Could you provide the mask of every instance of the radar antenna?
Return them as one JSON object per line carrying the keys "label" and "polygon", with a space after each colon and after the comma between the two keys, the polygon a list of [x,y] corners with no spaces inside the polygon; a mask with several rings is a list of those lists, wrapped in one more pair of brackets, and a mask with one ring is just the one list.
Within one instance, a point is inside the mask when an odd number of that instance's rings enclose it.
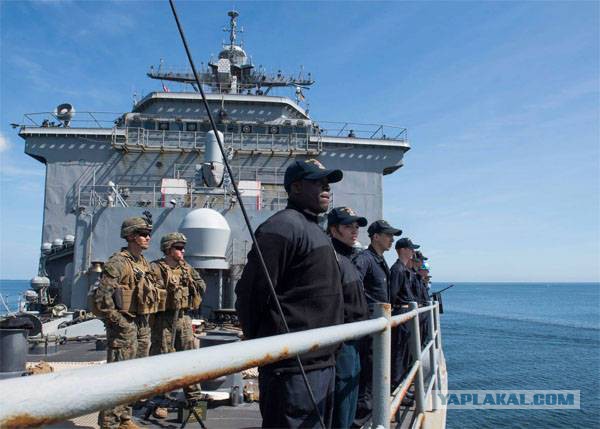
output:
{"label": "radar antenna", "polygon": [[237,32],[242,33],[244,32],[243,28],[238,30],[237,21],[237,17],[239,16],[239,12],[235,11],[236,10],[232,10],[227,13],[230,18],[230,28],[223,28],[223,32],[229,32],[230,48],[236,45],[237,36]]}
{"label": "radar antenna", "polygon": [[[169,2],[187,57],[194,76],[212,129],[215,135],[217,142],[227,173],[232,179],[232,185],[244,219],[248,232],[250,236],[265,278],[269,287],[270,293],[282,322],[284,333],[289,333],[290,330],[277,295],[261,250],[253,230],[238,187],[236,183],[233,179],[235,177],[228,160],[221,137],[213,117],[198,74],[180,21],[175,7],[174,0],[169,0]],[[308,394],[312,403],[314,412],[318,418],[321,428],[326,429],[324,421],[305,372],[304,367],[299,355],[295,355],[295,359],[303,379]],[[234,18],[232,15],[232,22]]]}

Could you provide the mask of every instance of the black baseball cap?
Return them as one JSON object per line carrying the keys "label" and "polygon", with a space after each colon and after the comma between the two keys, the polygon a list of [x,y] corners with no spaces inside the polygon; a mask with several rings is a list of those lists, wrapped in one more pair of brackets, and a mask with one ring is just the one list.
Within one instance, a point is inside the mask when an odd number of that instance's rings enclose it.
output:
{"label": "black baseball cap", "polygon": [[355,222],[357,222],[360,227],[365,227],[368,223],[366,218],[358,216],[354,211],[354,210],[348,207],[336,207],[330,211],[327,217],[328,221],[328,227],[334,225],[346,225]]}
{"label": "black baseball cap", "polygon": [[368,229],[368,235],[371,236],[376,233],[384,233],[391,234],[395,236],[399,236],[402,234],[402,230],[392,227],[387,221],[383,220],[377,220],[370,225]]}
{"label": "black baseball cap", "polygon": [[284,177],[284,187],[288,192],[292,183],[299,180],[319,180],[327,176],[329,183],[335,183],[341,181],[343,177],[343,172],[338,169],[332,170],[326,169],[324,165],[319,161],[315,159],[308,159],[304,160],[296,160],[287,167]]}
{"label": "black baseball cap", "polygon": [[395,249],[405,248],[409,248],[415,250],[419,248],[420,248],[420,246],[413,243],[410,239],[406,237],[407,238],[402,238],[396,241],[395,245]]}

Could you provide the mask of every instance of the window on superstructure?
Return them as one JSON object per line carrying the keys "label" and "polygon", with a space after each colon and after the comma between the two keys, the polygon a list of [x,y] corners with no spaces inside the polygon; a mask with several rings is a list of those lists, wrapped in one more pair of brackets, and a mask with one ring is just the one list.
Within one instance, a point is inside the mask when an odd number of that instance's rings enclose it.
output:
{"label": "window on superstructure", "polygon": [[197,123],[193,122],[187,122],[186,125],[186,131],[192,132],[196,132],[197,130]]}
{"label": "window on superstructure", "polygon": [[170,123],[165,121],[166,122],[162,122],[162,121],[158,123],[159,129],[160,130],[165,131],[169,130],[170,126]]}

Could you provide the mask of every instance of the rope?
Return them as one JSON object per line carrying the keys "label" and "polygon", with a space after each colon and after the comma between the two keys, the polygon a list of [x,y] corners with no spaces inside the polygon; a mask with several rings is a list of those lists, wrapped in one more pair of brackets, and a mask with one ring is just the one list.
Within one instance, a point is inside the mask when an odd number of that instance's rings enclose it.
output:
{"label": "rope", "polygon": [[[284,333],[289,333],[290,331],[278,298],[262,253],[251,225],[247,212],[237,185],[230,165],[218,130],[215,123],[197,72],[192,57],[186,38],[175,7],[174,0],[168,0],[187,55],[190,66],[195,77],[198,88],[196,89],[200,92],[205,109],[220,150],[224,164],[229,175],[249,233],[255,248],[262,270],[270,289],[270,293],[283,323]],[[301,361],[298,354],[295,358],[313,406],[313,410],[318,417],[321,427],[325,429],[326,427],[310,385]]]}

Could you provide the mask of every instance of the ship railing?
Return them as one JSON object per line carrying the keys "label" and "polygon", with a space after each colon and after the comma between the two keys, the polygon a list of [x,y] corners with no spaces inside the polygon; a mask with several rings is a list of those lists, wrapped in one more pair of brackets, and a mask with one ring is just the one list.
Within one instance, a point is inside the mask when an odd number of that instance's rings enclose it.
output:
{"label": "ship railing", "polygon": [[[282,134],[224,132],[223,141],[225,148],[230,150],[250,152],[293,153],[301,152],[312,153],[319,153],[322,145],[318,142],[312,142],[307,133],[280,133]],[[127,127],[126,132],[126,141],[113,141],[117,147],[122,146],[128,149],[139,150],[189,150],[204,151],[207,132],[203,131],[157,130],[149,130],[142,128]]]}
{"label": "ship railing", "polygon": [[371,139],[384,140],[400,141],[404,142],[408,141],[407,129],[401,127],[383,124],[356,123],[346,122],[318,121],[322,135],[332,137],[351,137]]}
{"label": "ship railing", "polygon": [[[236,202],[235,194],[231,185],[215,188],[196,186],[193,178],[187,182],[187,186],[171,186],[167,189],[162,188],[160,184],[150,185],[125,185],[121,184],[105,185],[81,185],[77,187],[76,207],[104,207],[109,208],[122,207],[175,208],[173,207],[227,209],[235,206]],[[284,190],[262,188],[258,194],[254,191],[250,196],[245,196],[242,188],[242,197],[248,210],[256,211],[263,210],[277,211],[287,207],[287,194]]]}
{"label": "ship railing", "polygon": [[[427,412],[441,408],[437,392],[441,386],[441,371],[442,351],[438,302],[431,302],[420,308],[412,302],[410,311],[396,316],[391,316],[391,305],[382,303],[375,305],[373,316],[370,320],[339,325],[191,350],[52,373],[0,380],[0,391],[13,393],[0,396],[0,428],[35,427],[62,421],[167,392],[192,384],[234,373],[253,367],[266,365],[319,349],[368,336],[372,336],[373,376],[372,418],[368,426],[374,428],[390,428],[391,419],[411,384],[415,387],[415,410],[410,423],[413,428],[420,427]],[[392,328],[409,323],[412,360],[411,370],[394,394],[390,394]],[[419,316],[426,314],[431,318],[428,344],[422,348],[420,340]],[[429,376],[427,381],[423,362],[429,358]]]}
{"label": "ship railing", "polygon": [[28,113],[23,115],[23,119],[22,128],[32,127],[55,128],[59,127],[70,128],[99,128],[110,129],[114,127],[122,113],[112,112],[102,112],[80,111],[76,111],[72,119],[70,119],[66,127],[63,121],[56,116],[54,112],[46,112]]}
{"label": "ship railing", "polygon": [[[259,182],[262,184],[277,185],[282,185],[284,181],[284,176],[286,167],[272,167],[253,165],[238,165],[234,164],[229,166],[231,167],[235,180]],[[181,179],[179,178],[191,179],[198,175],[199,164],[189,163],[175,163],[173,166],[173,178]]]}

